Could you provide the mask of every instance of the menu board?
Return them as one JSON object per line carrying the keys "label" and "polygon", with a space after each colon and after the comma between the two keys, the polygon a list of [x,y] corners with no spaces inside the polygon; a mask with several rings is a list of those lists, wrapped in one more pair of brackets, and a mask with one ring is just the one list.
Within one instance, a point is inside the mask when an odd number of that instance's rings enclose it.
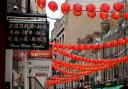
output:
{"label": "menu board", "polygon": [[38,21],[34,22],[30,21],[23,21],[17,22],[19,21],[12,21],[14,22],[10,22],[8,23],[7,36],[7,49],[45,49],[43,50],[49,49],[49,23],[46,21]]}

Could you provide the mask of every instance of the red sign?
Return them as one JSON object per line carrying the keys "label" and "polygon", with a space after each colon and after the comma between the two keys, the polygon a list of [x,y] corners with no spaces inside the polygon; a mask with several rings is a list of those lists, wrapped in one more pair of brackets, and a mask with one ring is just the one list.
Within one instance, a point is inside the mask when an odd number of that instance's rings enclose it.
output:
{"label": "red sign", "polygon": [[52,58],[52,47],[50,47],[49,50],[28,50],[28,57],[31,58]]}

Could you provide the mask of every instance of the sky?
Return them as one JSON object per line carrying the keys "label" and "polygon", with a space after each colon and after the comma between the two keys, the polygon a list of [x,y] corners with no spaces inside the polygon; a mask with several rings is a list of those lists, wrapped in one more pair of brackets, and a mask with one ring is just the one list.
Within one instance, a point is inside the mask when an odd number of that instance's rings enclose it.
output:
{"label": "sky", "polygon": [[62,17],[61,8],[60,8],[62,3],[66,1],[64,0],[53,0],[53,1],[56,1],[58,5],[58,10],[54,12],[49,9],[48,4],[49,1],[52,1],[52,0],[47,0],[46,1],[46,11],[48,18],[49,16],[48,20],[50,23],[50,30],[49,35],[50,37],[48,38],[51,38],[51,32],[54,27],[54,25],[55,19],[53,18],[61,18]]}

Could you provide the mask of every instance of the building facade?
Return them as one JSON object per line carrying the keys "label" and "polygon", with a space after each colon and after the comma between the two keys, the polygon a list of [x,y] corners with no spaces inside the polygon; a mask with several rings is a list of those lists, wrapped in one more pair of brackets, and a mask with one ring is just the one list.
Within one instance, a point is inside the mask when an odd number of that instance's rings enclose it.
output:
{"label": "building facade", "polygon": [[[114,67],[115,68],[105,70],[103,71],[97,72],[95,75],[95,82],[96,86],[97,84],[102,85],[103,83],[104,87],[107,86],[115,86],[121,84],[125,85],[126,82],[125,77],[126,79],[128,75],[127,64],[128,66],[127,62],[123,62],[125,63],[121,63]],[[128,24],[126,20],[121,17],[119,20],[112,20],[111,18],[107,21],[102,22],[102,26],[101,35],[99,37],[100,41],[99,39],[98,43],[100,42],[104,42],[108,41],[117,40],[120,38],[124,38],[128,35],[127,24]],[[127,55],[127,43],[126,45],[120,46],[119,45],[116,47],[109,48],[105,48],[101,50],[97,50],[95,54],[95,58],[101,58],[106,59],[122,57]],[[126,0],[124,0],[123,3],[128,3],[126,1]],[[124,9],[128,10],[126,9],[128,8],[125,8],[125,4],[124,4]],[[108,27],[109,29],[106,32],[106,30]],[[123,12],[122,15],[123,17]]]}
{"label": "building facade", "polygon": [[37,5],[37,0],[7,0],[7,13],[29,13],[42,14],[46,14],[45,8],[43,9],[39,8]]}

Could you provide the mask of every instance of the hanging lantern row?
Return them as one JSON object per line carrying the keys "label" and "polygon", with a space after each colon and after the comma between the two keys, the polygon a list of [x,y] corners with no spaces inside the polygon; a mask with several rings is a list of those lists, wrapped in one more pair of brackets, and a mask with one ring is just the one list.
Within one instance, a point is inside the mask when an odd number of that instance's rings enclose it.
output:
{"label": "hanging lantern row", "polygon": [[[113,5],[113,9],[116,10],[112,12],[111,17],[116,20],[120,18],[121,14],[120,13],[121,10],[123,10],[123,3],[119,1],[115,2]],[[101,19],[107,19],[109,15],[108,14],[108,13],[110,9],[110,5],[107,3],[102,3],[100,7],[100,13],[99,15]],[[85,9],[87,12],[87,16],[90,18],[94,18],[96,15],[96,8],[94,4],[90,3],[91,4],[86,5]],[[82,11],[83,9],[81,4],[79,3],[74,3],[73,6],[73,14],[76,16],[80,16],[82,15]],[[63,14],[67,14],[69,13],[71,8],[70,9],[70,4],[67,2],[65,2],[61,4],[61,10]],[[49,9],[54,12],[55,11],[57,11],[58,10],[58,6],[56,2],[51,0],[48,4]],[[46,4],[46,0],[37,0],[37,6],[42,9],[45,8]],[[125,12],[124,18],[127,19],[128,19],[128,12]]]}
{"label": "hanging lantern row", "polygon": [[117,40],[113,40],[110,42],[108,41],[104,43],[92,44],[83,44],[77,45],[73,44],[75,45],[71,44],[73,45],[68,44],[66,45],[67,44],[63,44],[55,43],[54,45],[54,49],[60,49],[58,48],[65,49],[72,50],[70,49],[77,50],[96,50],[104,48],[108,48],[115,47],[119,45],[119,46],[123,46],[124,44],[128,43],[128,36],[127,36],[124,38],[125,39],[121,38]]}
{"label": "hanging lantern row", "polygon": [[45,84],[47,88],[49,88],[53,85],[56,84],[60,84],[70,82],[75,81],[80,79],[80,76],[76,76],[78,77],[72,77],[68,78],[62,77],[64,78],[57,78],[53,80],[46,80],[46,83]]}
{"label": "hanging lantern row", "polygon": [[[118,1],[114,3],[113,8],[115,11],[121,11],[123,8],[123,3],[119,1]],[[58,8],[58,6],[56,2],[51,0],[48,4],[48,7],[51,9],[49,10],[56,11]],[[65,13],[65,10],[67,14],[67,10],[69,13],[70,9],[70,4],[67,2],[65,2],[61,4],[61,6],[62,12],[63,10]],[[100,7],[100,10],[104,12],[108,12],[110,9],[110,5],[107,3],[102,3]],[[79,3],[74,3],[73,5],[73,9],[75,12],[79,12],[82,11],[82,5]],[[90,12],[94,12],[96,9],[95,5],[91,3],[87,5],[85,9],[86,9],[86,11]],[[41,8],[42,10],[46,5],[46,0],[37,0],[37,6]]]}
{"label": "hanging lantern row", "polygon": [[[77,67],[86,68],[98,67],[103,65],[103,66],[108,64],[112,64],[108,62],[109,63],[100,63],[94,64],[96,63],[92,64],[90,64],[86,65],[88,64],[84,65],[79,64],[69,63],[65,62],[58,59],[54,59],[52,60],[53,62],[54,63],[62,65],[66,65],[73,66]],[[117,63],[119,62],[115,62],[113,63]]]}
{"label": "hanging lantern row", "polygon": [[67,57],[77,60],[85,62],[94,63],[112,63],[121,62],[128,61],[128,56],[120,57],[121,58],[107,59],[93,59],[86,57],[84,57],[77,55],[67,52],[66,52],[62,50],[57,50],[55,51],[59,53],[60,56],[60,54]]}
{"label": "hanging lantern row", "polygon": [[[70,72],[66,70],[68,69],[61,69],[62,67],[60,69],[60,65],[56,64],[52,65],[52,66],[55,70],[60,72],[66,75],[73,76],[71,77],[56,77],[56,76],[52,78],[53,77],[49,78],[51,79],[46,81],[46,86],[49,87],[55,84],[62,84],[62,83],[75,81],[81,78],[79,77],[83,75],[88,75],[99,70],[102,70],[111,68],[115,65],[113,64],[114,65],[110,64],[105,66],[101,66],[101,67],[96,69],[96,70],[87,71],[77,72],[79,71],[75,72]],[[66,67],[69,69],[69,66],[63,66]],[[73,67],[72,69],[74,69]],[[73,77],[74,76],[76,77]]]}
{"label": "hanging lantern row", "polygon": [[[69,63],[61,61],[59,61],[55,59],[54,59],[53,63],[54,65],[63,66],[69,69],[74,70],[87,71],[95,71],[102,70],[102,67],[113,65],[119,64],[117,63],[119,62],[115,63],[110,63],[102,64],[104,63],[100,64],[96,64],[94,65],[90,64],[88,68],[87,65],[83,65],[79,64]],[[92,66],[91,67],[91,65],[92,65]]]}
{"label": "hanging lantern row", "polygon": [[[53,59],[54,64],[52,66],[55,70],[60,72],[66,75],[70,75],[68,76],[62,77],[54,76],[50,78],[51,79],[46,81],[46,86],[49,87],[55,84],[61,84],[66,82],[70,82],[80,79],[80,76],[84,75],[88,75],[92,73],[100,70],[109,69],[118,64],[119,63],[115,63],[107,64],[103,66],[104,65],[99,66],[99,68],[97,68],[91,67],[95,69],[96,70],[87,70],[89,71],[85,70],[87,71],[80,70],[83,68],[81,66],[81,69],[78,69],[80,71],[78,72],[79,71],[75,72],[71,72],[66,70],[68,69],[75,70],[73,69],[77,66],[73,67],[75,66],[69,66],[69,64],[64,65],[63,67],[62,62],[63,64],[62,60],[60,63],[60,60]],[[70,76],[75,76],[73,77],[68,77]],[[66,68],[63,68],[64,67]]]}
{"label": "hanging lantern row", "polygon": [[[53,65],[53,68],[58,71],[64,73],[62,74],[67,74],[65,75],[69,74],[73,76],[77,76],[78,77],[73,77],[67,78],[64,77],[62,78],[63,77],[59,78],[56,77],[55,79],[49,80],[46,81],[46,86],[49,87],[55,84],[62,84],[62,83],[75,81],[80,79],[80,76],[84,75],[88,75],[96,71],[92,71],[78,72],[70,72],[66,70],[62,69],[57,65]],[[114,65],[110,65],[108,66],[104,66],[103,68],[103,65],[100,69],[99,67],[99,70],[112,68],[113,66]]]}
{"label": "hanging lantern row", "polygon": [[[61,72],[61,70],[66,70],[68,69],[68,72],[71,72],[69,73],[76,75],[77,76],[86,75],[90,75],[88,74],[93,73],[99,71],[100,71],[111,68],[117,64],[113,65],[115,64],[111,65],[109,65],[101,66],[97,68],[91,70],[87,70],[79,69],[78,71],[78,68],[77,71],[76,70],[76,69],[73,68],[71,68],[68,66],[64,66],[56,64],[53,64],[53,69],[54,67],[56,71],[56,66],[58,68],[57,71]],[[76,72],[73,72],[69,71],[69,69],[71,70],[75,70],[76,71]],[[60,70],[58,70],[59,68]],[[63,71],[62,73],[64,73]],[[66,69],[64,69],[64,68],[65,68]]]}
{"label": "hanging lantern row", "polygon": [[61,80],[64,80],[70,78],[81,77],[77,75],[78,76],[72,75],[64,75],[62,76],[58,75],[54,75],[48,78],[51,80],[57,79]]}
{"label": "hanging lantern row", "polygon": [[75,72],[67,71],[68,69],[65,68],[65,69],[60,68],[58,65],[52,65],[52,68],[56,69],[55,70],[60,72],[66,75],[70,75],[79,76],[84,75],[88,75],[93,72],[95,71],[81,71],[83,72],[79,71]]}

